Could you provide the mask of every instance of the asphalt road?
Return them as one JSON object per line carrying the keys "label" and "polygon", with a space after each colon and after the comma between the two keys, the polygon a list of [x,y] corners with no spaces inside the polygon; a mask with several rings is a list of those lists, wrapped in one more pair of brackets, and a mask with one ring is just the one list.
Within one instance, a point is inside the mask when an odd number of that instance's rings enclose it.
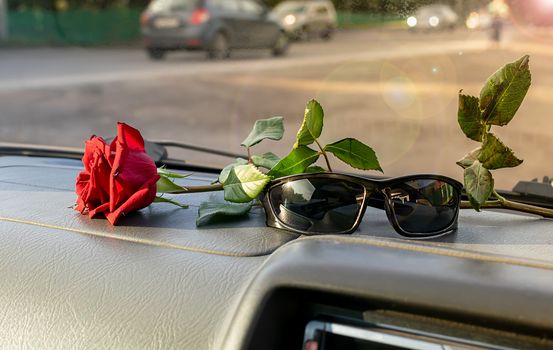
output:
{"label": "asphalt road", "polygon": [[[238,52],[227,62],[209,62],[199,53],[177,53],[162,62],[150,62],[139,49],[3,49],[0,53],[0,141],[79,146],[92,134],[113,135],[117,120],[125,121],[141,129],[146,138],[169,139],[237,152],[242,152],[239,145],[256,119],[278,115],[285,116],[287,133],[282,143],[268,142],[261,145],[257,152],[272,151],[284,156],[290,149],[307,101],[314,96],[324,105],[326,114],[323,142],[332,142],[344,137],[356,137],[374,147],[387,176],[424,172],[445,174],[461,179],[461,171],[454,162],[477,145],[461,135],[456,122],[457,96],[459,89],[477,96],[484,80],[503,64],[514,60],[526,53],[531,54],[533,86],[512,125],[497,130],[498,135],[526,161],[519,168],[496,171],[498,187],[511,188],[517,180],[552,175],[551,158],[553,129],[551,125],[553,70],[550,63],[553,50],[546,34],[512,32],[501,47],[490,46],[484,33],[455,32],[414,34],[396,30],[369,30],[339,33],[331,43],[315,41],[295,44],[286,58],[273,58],[266,52]],[[197,163],[222,165],[228,160],[217,157],[175,151],[171,154]]]}

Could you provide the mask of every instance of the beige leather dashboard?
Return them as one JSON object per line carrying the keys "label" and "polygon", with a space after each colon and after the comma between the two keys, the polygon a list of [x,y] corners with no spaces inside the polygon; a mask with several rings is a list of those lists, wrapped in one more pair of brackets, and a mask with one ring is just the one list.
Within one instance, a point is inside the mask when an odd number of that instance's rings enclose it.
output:
{"label": "beige leather dashboard", "polygon": [[[215,194],[198,194],[183,196],[180,200],[192,206],[184,211],[165,204],[157,204],[125,218],[118,227],[111,227],[105,220],[90,220],[71,209],[75,199],[73,184],[79,168],[78,162],[59,159],[12,157],[1,157],[0,162],[0,293],[0,348],[67,349],[71,348],[166,349],[208,349],[214,347],[214,339],[228,328],[228,323],[243,293],[270,255],[299,237],[288,232],[265,228],[263,211],[254,211],[248,219],[196,229],[195,220],[199,204]],[[377,247],[433,256],[446,256],[481,262],[490,262],[553,271],[553,225],[551,221],[525,216],[502,213],[465,211],[461,213],[459,233],[431,241],[406,241],[397,237],[383,213],[369,210],[357,235],[307,238],[333,244]],[[211,182],[214,175],[196,174],[188,180],[197,183]]]}

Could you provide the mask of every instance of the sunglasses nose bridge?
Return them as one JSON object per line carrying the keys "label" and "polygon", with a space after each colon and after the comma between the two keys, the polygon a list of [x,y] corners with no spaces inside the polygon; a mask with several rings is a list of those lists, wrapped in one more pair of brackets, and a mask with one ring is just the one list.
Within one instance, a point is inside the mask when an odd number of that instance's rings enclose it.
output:
{"label": "sunglasses nose bridge", "polygon": [[392,191],[390,187],[386,187],[380,190],[380,191],[384,197],[384,208],[389,221],[394,226],[398,226],[397,219],[395,216],[394,204],[392,195]]}
{"label": "sunglasses nose bridge", "polygon": [[379,192],[383,195],[385,200],[384,201],[387,207],[388,206],[393,206],[392,198],[391,189],[390,187],[386,187],[379,190]]}

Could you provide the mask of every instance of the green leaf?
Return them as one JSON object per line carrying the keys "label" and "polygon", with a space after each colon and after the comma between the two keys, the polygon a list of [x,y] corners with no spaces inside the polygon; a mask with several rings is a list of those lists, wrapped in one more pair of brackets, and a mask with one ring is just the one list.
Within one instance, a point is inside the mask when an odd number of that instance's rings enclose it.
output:
{"label": "green leaf", "polygon": [[319,166],[308,166],[310,167],[306,168],[304,172],[307,173],[316,173],[327,172],[327,170]]}
{"label": "green leaf", "polygon": [[529,68],[529,56],[526,55],[516,61],[506,65],[493,74],[487,81],[480,95],[480,108],[483,112],[482,118],[484,123],[502,126],[507,124],[511,121],[521,104],[531,84],[531,74]]}
{"label": "green leaf", "polygon": [[168,171],[165,168],[161,167],[163,168],[158,168],[157,171],[160,176],[164,176],[170,178],[177,178],[182,179],[191,176],[191,174],[183,174],[175,173]]}
{"label": "green leaf", "polygon": [[475,161],[477,161],[481,150],[480,146],[469,153],[462,159],[456,162],[458,165],[465,169],[469,167],[474,164]]}
{"label": "green leaf", "polygon": [[471,205],[477,212],[480,212],[481,204],[476,201],[472,196],[468,195],[468,198]]}
{"label": "green leaf", "polygon": [[247,215],[250,211],[252,207],[252,203],[237,204],[235,203],[223,203],[205,202],[200,205],[198,212],[198,217],[196,221],[196,226],[203,226],[220,220],[224,220],[228,218],[234,217],[238,217]]}
{"label": "green leaf", "polygon": [[285,157],[278,162],[268,173],[268,175],[274,178],[277,178],[290,175],[302,173],[306,170],[307,167],[316,162],[320,155],[319,152],[313,150],[306,146],[301,146],[294,149]]}
{"label": "green leaf", "polygon": [[469,139],[480,142],[486,130],[486,128],[482,121],[482,117],[479,105],[479,99],[476,97],[459,94],[458,122],[462,130]]}
{"label": "green leaf", "polygon": [[265,139],[278,140],[282,139],[284,132],[283,117],[274,117],[269,119],[257,120],[255,123],[254,127],[246,139],[243,141],[241,145],[248,148],[253,146]]}
{"label": "green leaf", "polygon": [[324,150],[333,154],[338,158],[347,164],[355,168],[365,170],[377,170],[383,172],[381,168],[376,155],[373,149],[359,141],[352,138],[347,138],[326,146],[325,146]]}
{"label": "green leaf", "polygon": [[154,200],[154,203],[167,203],[175,205],[183,209],[188,209],[189,206],[188,205],[184,205],[170,199],[169,199],[162,197],[156,196]]}
{"label": "green leaf", "polygon": [[307,105],[305,111],[304,118],[301,126],[297,134],[296,138],[297,140],[294,146],[295,148],[312,144],[315,140],[319,138],[322,132],[323,126],[324,112],[322,106],[315,100],[311,100]]}
{"label": "green leaf", "polygon": [[223,168],[218,178],[218,182],[222,184],[224,184],[226,181],[232,169],[233,168],[238,165],[244,165],[248,164],[248,160],[241,158],[237,158],[234,163],[230,164]]}
{"label": "green leaf", "polygon": [[238,165],[231,169],[230,173],[223,186],[224,190],[224,196],[225,200],[236,203],[244,203],[249,202],[256,198],[259,195],[270,180],[270,177],[260,172],[256,167],[251,164],[245,165]]}
{"label": "green leaf", "polygon": [[168,193],[175,192],[186,191],[186,188],[176,184],[172,180],[165,176],[160,175],[160,179],[158,180],[156,185],[157,189],[156,188],[157,193]]}
{"label": "green leaf", "polygon": [[488,169],[484,168],[480,162],[476,161],[471,166],[465,169],[464,176],[465,189],[472,205],[475,210],[479,211],[481,206],[486,202],[492,193],[494,185],[494,181],[492,175]]}
{"label": "green leaf", "polygon": [[280,157],[271,152],[267,152],[262,155],[253,155],[252,157],[252,161],[255,166],[267,169],[271,169],[272,168],[280,161]]}
{"label": "green leaf", "polygon": [[511,149],[506,146],[496,137],[492,133],[486,134],[482,149],[478,157],[478,159],[484,167],[490,170],[511,167],[515,167],[521,164],[523,160],[517,158]]}

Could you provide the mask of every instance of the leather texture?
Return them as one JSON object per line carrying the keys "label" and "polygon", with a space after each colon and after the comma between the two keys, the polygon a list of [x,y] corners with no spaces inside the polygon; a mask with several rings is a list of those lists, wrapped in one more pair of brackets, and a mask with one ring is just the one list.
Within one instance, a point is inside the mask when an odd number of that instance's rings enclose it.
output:
{"label": "leather texture", "polygon": [[451,252],[456,251],[459,255],[473,253],[507,257],[509,261],[522,263],[538,260],[544,263],[553,264],[553,220],[518,214],[512,212],[488,211],[478,213],[471,209],[461,210],[459,218],[459,228],[456,233],[429,240],[404,240],[397,235],[388,222],[385,214],[375,209],[367,208],[363,223],[351,239],[395,242],[413,247],[423,246],[446,249]]}
{"label": "leather texture", "polygon": [[[519,265],[490,260],[488,254],[463,256],[454,251],[449,254],[437,254],[421,251],[412,246],[379,246],[367,239],[340,237],[318,237],[301,238],[280,249],[267,260],[247,289],[217,340],[217,349],[233,350],[244,349],[258,349],[265,339],[278,339],[282,334],[272,334],[272,329],[284,329],[276,320],[285,323],[303,314],[299,311],[295,314],[282,303],[294,304],[294,293],[308,295],[323,292],[331,295],[336,304],[344,304],[348,299],[365,300],[367,304],[376,301],[385,301],[399,309],[416,308],[434,316],[444,315],[474,322],[492,321],[512,325],[513,330],[522,332],[525,326],[540,329],[539,347],[523,343],[519,349],[551,349],[552,342],[544,343],[553,333],[553,266],[539,266]],[[288,299],[280,301],[271,297],[282,290],[289,290]],[[310,302],[304,296],[301,302]],[[266,349],[275,349],[267,343]]]}
{"label": "leather texture", "polygon": [[[70,208],[75,202],[74,183],[79,167],[77,162],[55,159],[5,157],[0,159],[0,300],[0,349],[210,349],[217,330],[228,309],[268,254],[295,236],[283,231],[278,232],[264,228],[263,217],[259,212],[251,215],[251,219],[197,230],[194,225],[198,204],[212,194],[179,197],[192,206],[186,211],[162,203],[125,218],[120,227],[110,227],[105,220],[91,220]],[[198,175],[187,182],[204,184],[211,181],[214,176]]]}
{"label": "leather texture", "polygon": [[[201,193],[192,195],[182,195],[174,197],[180,202],[190,205],[190,209],[184,210],[170,204],[158,203],[123,218],[118,227],[112,227],[106,220],[100,219],[91,220],[71,208],[77,198],[74,192],[75,179],[81,168],[74,166],[61,166],[33,164],[24,164],[3,166],[0,162],[0,187],[3,199],[0,203],[0,218],[14,222],[23,222],[37,226],[58,228],[73,232],[120,239],[126,241],[139,241],[186,250],[231,256],[257,256],[269,254],[283,244],[299,236],[285,231],[267,229],[264,224],[265,216],[261,209],[254,209],[247,218],[230,223],[209,226],[198,229],[195,224],[199,206],[203,201],[212,200],[223,201],[222,193]],[[186,178],[186,185],[204,185],[213,181],[213,176],[197,175]]]}
{"label": "leather texture", "polygon": [[[89,220],[69,207],[75,203],[74,182],[80,167],[79,162],[69,160],[14,157],[0,157],[0,296],[0,348],[57,349],[86,348],[148,349],[152,348],[211,349],[217,333],[228,328],[220,323],[225,316],[241,322],[230,308],[270,253],[277,251],[271,259],[288,259],[278,248],[298,237],[287,232],[265,227],[263,211],[252,212],[249,219],[197,229],[194,224],[199,204],[215,194],[180,195],[179,200],[191,205],[191,209],[185,211],[166,204],[157,204],[125,218],[118,227],[110,227],[105,220]],[[380,210],[367,210],[363,224],[355,235],[306,238],[341,246],[346,254],[351,247],[374,246],[401,252],[409,252],[429,261],[443,255],[468,261],[467,266],[476,261],[545,269],[553,265],[553,226],[549,220],[502,213],[465,211],[461,212],[459,233],[430,241],[406,241],[397,236]],[[213,175],[197,174],[185,181],[189,184],[207,184],[213,179]],[[255,302],[236,308],[254,314]],[[331,268],[325,275],[337,275]],[[316,248],[311,248],[310,254],[316,255]],[[311,277],[306,273],[306,284]]]}
{"label": "leather texture", "polygon": [[227,257],[168,248],[75,234],[67,231],[4,222],[0,222],[0,319],[0,349],[210,349],[217,329],[230,304],[264,259]]}

